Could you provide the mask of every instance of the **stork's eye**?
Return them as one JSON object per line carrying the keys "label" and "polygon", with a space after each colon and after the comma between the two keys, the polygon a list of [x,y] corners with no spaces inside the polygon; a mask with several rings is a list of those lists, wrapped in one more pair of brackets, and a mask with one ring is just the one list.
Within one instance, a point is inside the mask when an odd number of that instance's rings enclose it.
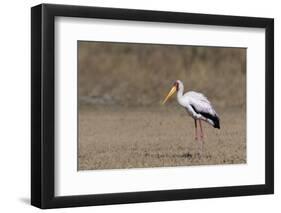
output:
{"label": "stork's eye", "polygon": [[176,87],[177,92],[179,88],[179,83],[177,82],[175,82],[174,84]]}

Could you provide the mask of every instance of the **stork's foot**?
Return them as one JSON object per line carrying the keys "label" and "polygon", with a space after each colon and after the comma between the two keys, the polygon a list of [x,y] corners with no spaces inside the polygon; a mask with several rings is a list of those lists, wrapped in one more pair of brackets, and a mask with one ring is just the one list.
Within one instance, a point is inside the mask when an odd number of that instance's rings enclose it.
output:
{"label": "stork's foot", "polygon": [[200,156],[202,156],[204,152],[203,142],[201,142],[200,152]]}

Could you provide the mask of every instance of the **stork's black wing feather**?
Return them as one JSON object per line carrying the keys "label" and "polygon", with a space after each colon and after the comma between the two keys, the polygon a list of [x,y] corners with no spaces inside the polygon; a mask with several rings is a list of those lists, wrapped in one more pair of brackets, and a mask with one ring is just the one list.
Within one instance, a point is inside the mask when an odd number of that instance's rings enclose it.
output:
{"label": "stork's black wing feather", "polygon": [[216,128],[220,129],[220,122],[219,118],[215,113],[214,115],[210,113],[198,110],[194,105],[191,105],[191,106],[193,109],[197,114],[201,114],[204,117],[213,121],[214,124],[213,127]]}

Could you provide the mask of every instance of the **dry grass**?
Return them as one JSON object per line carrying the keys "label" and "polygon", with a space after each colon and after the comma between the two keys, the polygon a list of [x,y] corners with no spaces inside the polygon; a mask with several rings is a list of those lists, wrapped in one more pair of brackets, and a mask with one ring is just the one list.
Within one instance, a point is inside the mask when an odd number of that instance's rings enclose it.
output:
{"label": "dry grass", "polygon": [[79,112],[79,159],[78,170],[105,169],[130,168],[176,166],[222,164],[238,164],[246,162],[246,154],[245,115],[242,110],[238,108],[226,109],[219,109],[219,112],[224,115],[221,118],[221,130],[218,130],[204,123],[204,128],[206,136],[203,153],[200,153],[200,143],[194,140],[194,122],[182,108],[169,106],[165,107],[129,108],[81,106]]}
{"label": "dry grass", "polygon": [[79,42],[79,96],[81,101],[96,103],[117,104],[134,106],[159,104],[159,101],[170,88],[171,84],[178,79],[183,81],[186,90],[193,90],[202,92],[207,95],[216,106],[244,106],[246,95],[246,49],[242,48],[226,48],[204,47],[181,46],[169,45],[155,45],[111,43]]}

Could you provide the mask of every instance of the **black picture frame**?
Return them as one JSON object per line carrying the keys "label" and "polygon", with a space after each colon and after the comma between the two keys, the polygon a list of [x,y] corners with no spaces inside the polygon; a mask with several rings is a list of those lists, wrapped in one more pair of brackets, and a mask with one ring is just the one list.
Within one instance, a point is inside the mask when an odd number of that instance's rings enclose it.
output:
{"label": "black picture frame", "polygon": [[[132,203],[207,198],[269,194],[274,193],[274,20],[270,18],[264,18],[233,16],[201,14],[156,11],[121,9],[95,7],[42,4],[31,8],[31,204],[43,209],[50,208],[70,207],[113,204]],[[170,23],[197,24],[204,25],[231,26],[257,28],[264,28],[266,33],[265,64],[266,113],[265,144],[265,184],[257,185],[235,186],[216,187],[212,188],[184,189],[156,191],[102,194],[63,196],[56,197],[54,194],[55,185],[54,154],[55,113],[54,56],[54,21],[57,16],[69,17],[92,18],[124,20]]]}

